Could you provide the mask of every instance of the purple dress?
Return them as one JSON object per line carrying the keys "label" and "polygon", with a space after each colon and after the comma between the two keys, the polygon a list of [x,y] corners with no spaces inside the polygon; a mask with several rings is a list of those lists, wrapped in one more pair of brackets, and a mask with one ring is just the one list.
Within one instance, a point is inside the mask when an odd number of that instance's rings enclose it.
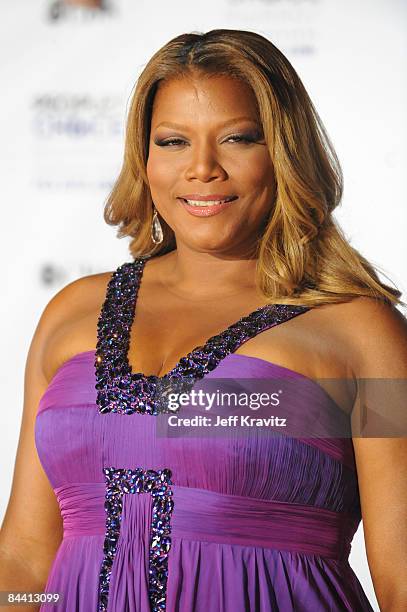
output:
{"label": "purple dress", "polygon": [[[60,594],[60,604],[43,604],[41,609],[69,612],[246,612],[286,612],[369,611],[373,610],[348,560],[352,539],[361,519],[358,485],[351,437],[334,438],[329,425],[334,419],[349,419],[318,383],[292,370],[258,358],[234,354],[237,348],[260,332],[310,310],[305,306],[267,305],[254,311],[188,354],[164,378],[132,372],[127,357],[138,289],[146,258],[121,264],[111,277],[98,323],[97,350],[78,353],[60,367],[40,400],[35,427],[35,439],[39,457],[56,495],[62,515],[64,534],[47,580],[46,592]],[[235,434],[230,426],[226,435],[164,435],[162,424],[168,417],[167,391],[189,389],[217,380],[237,382],[241,380],[307,382],[307,390],[291,399],[291,416],[298,421],[316,418],[327,432],[327,437],[314,437]],[[189,405],[173,410],[172,418],[188,415]]]}

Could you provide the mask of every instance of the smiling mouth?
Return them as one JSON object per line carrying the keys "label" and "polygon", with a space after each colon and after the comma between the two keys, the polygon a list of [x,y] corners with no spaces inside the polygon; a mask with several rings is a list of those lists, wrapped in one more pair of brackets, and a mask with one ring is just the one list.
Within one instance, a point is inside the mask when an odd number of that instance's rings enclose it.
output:
{"label": "smiling mouth", "polygon": [[210,200],[206,201],[200,200],[191,200],[183,198],[180,198],[181,200],[190,206],[199,207],[209,207],[219,205],[228,202],[230,202],[237,199],[237,196],[233,196],[220,200]]}

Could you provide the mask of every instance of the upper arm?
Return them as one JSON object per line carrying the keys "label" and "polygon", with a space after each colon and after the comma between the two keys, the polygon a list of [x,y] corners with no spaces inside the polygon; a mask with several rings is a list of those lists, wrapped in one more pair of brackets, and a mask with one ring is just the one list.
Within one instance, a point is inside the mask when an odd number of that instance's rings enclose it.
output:
{"label": "upper arm", "polygon": [[[405,435],[406,427],[407,385],[407,321],[397,309],[362,298],[355,306],[356,310],[353,326],[355,347],[352,353],[352,367],[358,383],[363,382],[363,396],[357,398],[352,419],[356,432],[353,440],[358,478],[367,557],[378,600],[385,610],[400,605],[407,607],[406,577],[407,573],[407,441]],[[363,418],[366,425],[365,431],[359,432]]]}
{"label": "upper arm", "polygon": [[39,402],[49,383],[44,370],[45,355],[49,359],[48,346],[53,335],[66,321],[80,304],[81,289],[87,280],[80,279],[66,286],[53,297],[44,309],[33,335],[27,356],[24,377],[24,402],[11,491],[0,535],[0,549],[5,556],[19,561],[19,565],[27,568],[27,573],[40,581],[44,581],[48,574],[50,565],[62,538],[62,520],[55,494],[39,460],[35,444],[35,423]]}

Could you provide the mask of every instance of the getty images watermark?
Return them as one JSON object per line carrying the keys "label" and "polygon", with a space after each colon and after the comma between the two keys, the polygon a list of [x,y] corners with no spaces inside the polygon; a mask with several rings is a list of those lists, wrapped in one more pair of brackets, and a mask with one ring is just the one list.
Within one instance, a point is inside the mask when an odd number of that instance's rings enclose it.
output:
{"label": "getty images watermark", "polygon": [[[280,395],[284,392],[280,390],[272,393],[233,393],[217,391],[211,393],[192,389],[190,393],[169,393],[167,405],[170,412],[178,412],[182,406],[201,407],[206,413],[215,407],[244,407],[254,411],[266,406],[271,406],[275,407],[280,405]],[[174,415],[168,417],[168,426],[173,427],[179,426],[204,427],[235,427],[239,426],[252,427],[285,427],[287,418],[273,415],[259,418],[241,414],[240,415],[232,414],[225,416],[218,414],[212,416],[196,415],[192,417]]]}
{"label": "getty images watermark", "polygon": [[172,381],[161,379],[161,386],[156,390],[159,407],[156,432],[159,437],[249,435],[279,435],[306,438],[405,437],[407,433],[406,405],[407,383],[406,379],[311,379],[303,376],[282,378],[249,378],[241,379],[206,377],[200,380],[187,379]]}

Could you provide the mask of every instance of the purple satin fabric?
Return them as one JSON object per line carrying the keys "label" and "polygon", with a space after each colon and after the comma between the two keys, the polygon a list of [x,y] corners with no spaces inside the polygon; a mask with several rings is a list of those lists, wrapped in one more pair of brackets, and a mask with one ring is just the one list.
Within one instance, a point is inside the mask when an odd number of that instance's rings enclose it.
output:
{"label": "purple satin fabric", "polygon": [[[359,496],[352,443],[350,439],[330,438],[293,438],[258,436],[219,438],[165,438],[156,435],[156,416],[136,414],[128,415],[98,413],[94,383],[94,353],[90,351],[75,356],[60,368],[40,401],[35,431],[38,454],[57,497],[63,521],[64,536],[49,574],[46,591],[61,593],[62,603],[57,606],[42,605],[41,610],[92,612],[97,610],[99,572],[103,558],[106,515],[104,506],[105,484],[102,469],[107,466],[158,470],[168,466],[172,470],[174,508],[171,520],[171,546],[168,559],[167,612],[209,612],[372,611],[371,606],[348,561],[352,538],[361,520]],[[152,505],[151,494],[124,494],[120,536],[109,588],[109,611],[150,612],[148,593],[149,545]],[[229,355],[208,377],[287,378],[304,381],[304,377],[285,368],[240,355]],[[297,415],[322,414],[327,421],[339,409],[317,384],[311,381],[306,392],[296,399]]]}
{"label": "purple satin fabric", "polygon": [[[351,548],[351,542],[359,521],[357,517],[320,508],[311,507],[304,505],[220,494],[214,491],[174,486],[174,503],[177,510],[174,514],[171,531],[172,537],[191,540],[273,548],[319,555],[341,561],[347,559]],[[55,489],[63,519],[64,537],[77,537],[83,535],[104,535],[106,517],[103,509],[105,486],[97,483],[92,486],[87,484],[63,486]],[[318,539],[314,538],[318,532]]]}

